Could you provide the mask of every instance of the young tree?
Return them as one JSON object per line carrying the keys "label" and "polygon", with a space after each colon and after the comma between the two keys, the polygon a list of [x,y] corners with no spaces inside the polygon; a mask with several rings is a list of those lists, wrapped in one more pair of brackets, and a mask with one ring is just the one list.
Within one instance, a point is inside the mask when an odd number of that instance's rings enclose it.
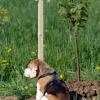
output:
{"label": "young tree", "polygon": [[79,48],[78,35],[79,29],[84,27],[85,23],[87,20],[88,14],[87,10],[88,4],[88,0],[60,0],[59,6],[60,8],[59,13],[64,16],[64,19],[68,21],[70,24],[70,29],[72,34],[74,46],[76,58],[77,70],[77,78],[79,82],[80,80],[80,52]]}

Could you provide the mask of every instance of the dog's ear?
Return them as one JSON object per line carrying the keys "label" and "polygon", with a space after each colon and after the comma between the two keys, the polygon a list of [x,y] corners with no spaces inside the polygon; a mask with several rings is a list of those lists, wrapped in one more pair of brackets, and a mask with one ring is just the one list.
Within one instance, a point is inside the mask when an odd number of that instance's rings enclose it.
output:
{"label": "dog's ear", "polygon": [[49,67],[49,65],[43,61],[39,60],[39,66],[38,67],[39,71],[39,75],[41,75],[45,73],[52,72],[54,71],[54,69]]}
{"label": "dog's ear", "polygon": [[33,60],[29,62],[28,67],[32,68],[36,70],[38,69],[39,64],[39,60]]}

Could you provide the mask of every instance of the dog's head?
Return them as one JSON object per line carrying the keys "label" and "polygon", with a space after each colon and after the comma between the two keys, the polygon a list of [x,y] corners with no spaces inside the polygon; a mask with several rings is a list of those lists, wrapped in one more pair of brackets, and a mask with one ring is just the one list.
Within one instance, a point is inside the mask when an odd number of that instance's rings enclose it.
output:
{"label": "dog's head", "polygon": [[36,77],[37,78],[42,75],[49,72],[53,72],[54,70],[54,69],[49,67],[46,63],[40,60],[31,60],[33,61],[29,61],[31,62],[29,63],[27,68],[26,68],[24,72],[24,76],[31,78],[35,78]]}

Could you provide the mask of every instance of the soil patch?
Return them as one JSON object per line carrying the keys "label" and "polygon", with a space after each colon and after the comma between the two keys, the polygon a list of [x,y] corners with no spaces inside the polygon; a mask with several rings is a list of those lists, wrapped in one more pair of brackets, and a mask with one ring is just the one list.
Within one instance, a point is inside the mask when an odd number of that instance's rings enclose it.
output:
{"label": "soil patch", "polygon": [[72,91],[77,93],[83,97],[88,98],[86,97],[91,97],[95,96],[100,95],[100,82],[99,81],[91,80],[79,81],[79,82],[75,80],[68,80],[66,81],[65,81],[68,87],[70,92],[72,92]]}

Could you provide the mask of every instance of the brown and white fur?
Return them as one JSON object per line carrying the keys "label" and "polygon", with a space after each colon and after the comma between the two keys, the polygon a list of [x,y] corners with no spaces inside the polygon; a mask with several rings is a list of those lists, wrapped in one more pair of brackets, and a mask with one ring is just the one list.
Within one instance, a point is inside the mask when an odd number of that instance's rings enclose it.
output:
{"label": "brown and white fur", "polygon": [[[47,93],[44,95],[43,95],[46,84],[52,80],[53,80],[54,77],[51,75],[49,76],[48,76],[38,79],[37,85],[37,89],[36,100],[70,100],[69,94],[69,90],[67,93],[68,94],[60,93],[56,96],[52,94],[47,94]],[[38,78],[42,75],[46,73],[54,72],[54,69],[49,67],[46,63],[40,60],[34,60],[30,61],[30,63],[28,64],[28,68],[26,68],[24,74],[26,77],[33,78]]]}

